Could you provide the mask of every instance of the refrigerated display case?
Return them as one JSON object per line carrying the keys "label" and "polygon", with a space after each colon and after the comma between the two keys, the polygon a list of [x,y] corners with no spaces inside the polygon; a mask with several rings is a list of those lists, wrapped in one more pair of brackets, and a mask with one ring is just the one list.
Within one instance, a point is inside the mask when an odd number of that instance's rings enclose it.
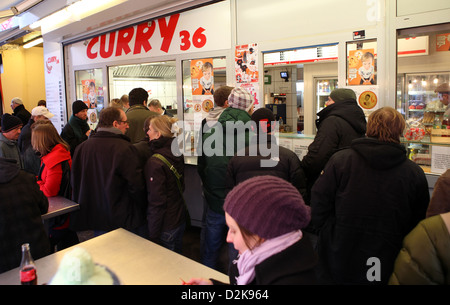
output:
{"label": "refrigerated display case", "polygon": [[436,150],[442,147],[446,147],[450,146],[450,138],[442,134],[442,122],[446,106],[440,101],[436,92],[434,91],[436,87],[443,83],[449,82],[450,78],[450,72],[441,72],[439,73],[422,73],[398,75],[397,82],[397,110],[404,115],[406,123],[406,128],[402,141],[405,145],[408,151],[408,157],[423,168],[425,172],[433,172],[432,167],[433,149]]}
{"label": "refrigerated display case", "polygon": [[316,113],[320,111],[324,108],[325,108],[325,103],[328,99],[328,97],[333,90],[337,88],[338,80],[337,76],[335,77],[330,77],[322,78],[324,77],[318,78],[314,78],[315,97],[316,103]]}

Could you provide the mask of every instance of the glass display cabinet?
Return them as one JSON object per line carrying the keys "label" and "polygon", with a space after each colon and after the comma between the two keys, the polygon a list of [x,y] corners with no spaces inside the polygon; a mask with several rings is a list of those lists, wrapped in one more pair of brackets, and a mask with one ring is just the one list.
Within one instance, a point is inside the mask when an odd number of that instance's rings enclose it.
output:
{"label": "glass display cabinet", "polygon": [[404,115],[407,125],[402,142],[406,145],[408,152],[408,157],[422,167],[426,173],[441,173],[440,168],[444,169],[448,160],[446,160],[447,152],[450,148],[450,137],[446,135],[446,131],[442,128],[442,124],[446,107],[440,100],[437,93],[433,90],[442,83],[450,82],[450,72],[443,72],[441,73],[423,73],[398,75],[397,82],[397,110]]}

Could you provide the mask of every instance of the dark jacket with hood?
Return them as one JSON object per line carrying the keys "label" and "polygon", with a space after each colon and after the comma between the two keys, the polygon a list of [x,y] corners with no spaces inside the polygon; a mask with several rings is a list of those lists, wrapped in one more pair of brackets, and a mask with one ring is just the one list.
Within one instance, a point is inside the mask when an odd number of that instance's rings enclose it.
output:
{"label": "dark jacket with hood", "polygon": [[227,172],[227,191],[230,191],[233,187],[250,178],[263,175],[271,175],[279,177],[289,182],[299,190],[300,194],[304,195],[306,186],[304,173],[300,165],[300,161],[297,155],[292,151],[286,148],[277,145],[274,135],[267,135],[267,142],[259,140],[259,135],[254,135],[250,140],[250,145],[245,148],[242,152],[238,152],[229,162]]}
{"label": "dark jacket with hood", "polygon": [[354,99],[350,99],[345,101],[337,102],[328,106],[317,114],[319,118],[316,121],[316,126],[318,130],[313,142],[308,146],[308,152],[302,160],[302,168],[304,169],[307,181],[307,195],[305,201],[308,205],[310,200],[310,191],[314,183],[317,179],[331,156],[338,150],[345,147],[349,147],[353,139],[363,137],[366,131],[366,119],[362,110]]}
{"label": "dark jacket with hood", "polygon": [[[351,284],[386,284],[392,272],[394,262],[401,248],[403,239],[425,216],[429,200],[428,184],[423,170],[417,165],[406,157],[406,150],[401,144],[382,142],[372,138],[362,138],[353,141],[350,148],[335,153],[330,159],[323,172],[312,189],[311,206],[311,226],[319,230],[318,251],[321,262],[321,279],[328,283]],[[369,271],[373,263],[369,263],[369,258],[379,259],[378,270]],[[378,272],[379,280],[371,282],[366,275]]]}
{"label": "dark jacket with hood", "polygon": [[80,209],[71,214],[71,228],[76,231],[83,230],[95,230],[110,231],[121,227],[128,230],[132,231],[144,225],[146,221],[145,216],[146,203],[145,198],[145,188],[143,174],[140,168],[136,149],[130,142],[128,137],[118,132],[110,132],[108,128],[98,128],[97,132],[77,147],[72,161],[71,180],[73,200],[80,204]]}
{"label": "dark jacket with hood", "polygon": [[18,267],[21,260],[21,245],[24,243],[29,243],[33,259],[38,259],[51,253],[49,240],[45,231],[41,215],[47,213],[48,209],[48,200],[39,189],[35,176],[18,168],[15,160],[0,157],[0,247],[0,273]]}
{"label": "dark jacket with hood", "polygon": [[[168,231],[179,227],[186,219],[186,207],[178,187],[177,180],[171,169],[162,161],[155,157],[150,157],[146,163],[145,168],[145,176],[147,188],[147,195],[148,201],[147,216],[150,240],[158,242],[162,232]],[[171,145],[175,138],[161,137],[150,142],[152,155],[157,153],[163,155],[174,167],[181,176],[181,188],[184,192],[184,155],[176,156],[171,152]]]}

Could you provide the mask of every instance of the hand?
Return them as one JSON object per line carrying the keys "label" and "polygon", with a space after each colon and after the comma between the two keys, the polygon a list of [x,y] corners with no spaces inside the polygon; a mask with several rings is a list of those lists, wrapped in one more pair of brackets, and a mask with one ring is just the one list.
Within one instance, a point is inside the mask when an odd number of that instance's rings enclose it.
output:
{"label": "hand", "polygon": [[92,130],[90,129],[86,132],[86,135],[88,138]]}
{"label": "hand", "polygon": [[193,278],[189,280],[188,281],[183,283],[183,285],[213,285],[212,281],[207,279],[201,278]]}

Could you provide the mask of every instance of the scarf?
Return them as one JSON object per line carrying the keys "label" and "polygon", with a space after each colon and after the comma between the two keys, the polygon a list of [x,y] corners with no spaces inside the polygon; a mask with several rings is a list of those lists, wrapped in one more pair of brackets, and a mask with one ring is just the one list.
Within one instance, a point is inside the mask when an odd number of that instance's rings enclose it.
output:
{"label": "scarf", "polygon": [[255,266],[262,262],[268,258],[280,252],[289,247],[298,241],[302,238],[302,234],[301,230],[297,230],[265,241],[253,250],[247,250],[239,256],[238,255],[237,264],[239,275],[236,279],[237,281],[237,285],[245,285],[253,281],[255,277]]}
{"label": "scarf", "polygon": [[78,139],[82,139],[83,137],[90,128],[87,122],[87,120],[83,120],[79,118],[74,115],[72,115],[69,120],[69,123],[73,130],[75,135]]}

